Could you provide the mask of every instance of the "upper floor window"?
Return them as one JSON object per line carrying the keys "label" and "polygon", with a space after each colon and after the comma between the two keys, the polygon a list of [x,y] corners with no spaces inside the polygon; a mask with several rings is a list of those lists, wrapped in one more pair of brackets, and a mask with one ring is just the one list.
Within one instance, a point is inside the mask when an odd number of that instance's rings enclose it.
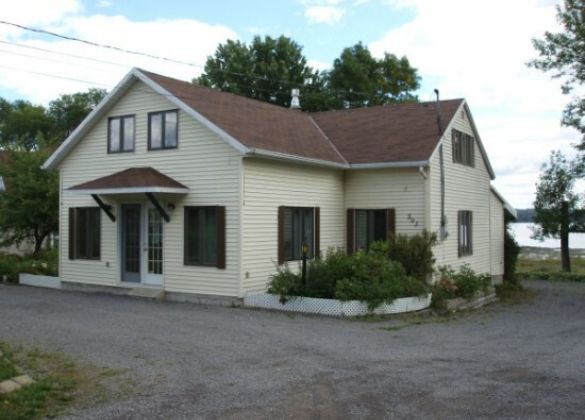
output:
{"label": "upper floor window", "polygon": [[467,166],[474,167],[474,138],[471,136],[455,129],[452,130],[453,158],[453,162],[462,164]]}
{"label": "upper floor window", "polygon": [[130,152],[134,150],[135,126],[135,119],[134,115],[130,115],[126,116],[112,117],[108,119],[108,153]]}
{"label": "upper floor window", "polygon": [[165,149],[176,148],[178,141],[178,111],[175,110],[168,111],[154,112],[148,114],[149,127],[148,132],[148,146],[149,150]]}

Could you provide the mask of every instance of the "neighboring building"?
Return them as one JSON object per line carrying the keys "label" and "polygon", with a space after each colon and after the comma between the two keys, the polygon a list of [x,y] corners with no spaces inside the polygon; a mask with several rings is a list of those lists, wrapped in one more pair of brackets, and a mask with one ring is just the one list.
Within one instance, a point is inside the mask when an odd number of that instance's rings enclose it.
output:
{"label": "neighboring building", "polygon": [[458,266],[467,263],[478,272],[488,272],[499,282],[503,272],[504,200],[489,186],[494,174],[467,105],[462,99],[428,103],[411,103],[372,108],[314,113],[302,113],[135,69],[131,71],[47,161],[43,167],[60,170],[60,274],[63,282],[118,287],[151,286],[176,296],[210,295],[236,298],[253,291],[263,291],[277,264],[300,259],[302,243],[309,243],[311,256],[335,248],[346,248],[350,252],[393,234],[414,234],[424,229],[438,233],[441,239],[435,250],[438,265]]}

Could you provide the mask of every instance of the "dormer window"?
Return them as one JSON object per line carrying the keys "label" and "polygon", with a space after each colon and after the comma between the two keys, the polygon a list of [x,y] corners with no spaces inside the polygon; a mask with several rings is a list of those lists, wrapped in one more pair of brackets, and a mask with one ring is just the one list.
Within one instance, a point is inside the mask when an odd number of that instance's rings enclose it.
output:
{"label": "dormer window", "polygon": [[452,146],[453,162],[462,164],[466,166],[474,167],[474,138],[471,136],[455,129],[452,129]]}
{"label": "dormer window", "polygon": [[130,152],[134,151],[135,121],[134,115],[130,115],[126,116],[112,117],[108,119],[108,153]]}
{"label": "dormer window", "polygon": [[178,140],[178,110],[170,110],[172,111],[153,112],[148,115],[149,126],[148,133],[148,146],[149,150],[169,149],[177,148]]}

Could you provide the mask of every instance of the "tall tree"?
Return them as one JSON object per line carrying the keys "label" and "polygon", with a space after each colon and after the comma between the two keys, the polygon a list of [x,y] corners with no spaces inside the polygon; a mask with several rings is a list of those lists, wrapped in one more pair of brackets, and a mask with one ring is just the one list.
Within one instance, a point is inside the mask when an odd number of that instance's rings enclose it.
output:
{"label": "tall tree", "polygon": [[0,225],[2,244],[18,244],[26,240],[34,242],[34,255],[38,256],[44,241],[52,233],[58,231],[58,177],[56,172],[42,170],[41,166],[49,154],[47,149],[36,151],[13,151],[9,152],[8,158],[0,164],[0,172],[6,184],[6,190],[0,194]]}
{"label": "tall tree", "polygon": [[302,53],[302,47],[294,41],[287,37],[281,36],[275,39],[269,36],[262,38],[256,35],[250,45],[237,41],[228,40],[225,44],[220,44],[214,55],[207,58],[204,73],[198,78],[197,82],[202,85],[217,88],[221,90],[280,105],[285,107],[290,105],[291,96],[290,92],[292,88],[300,88],[315,78],[316,72],[307,64],[307,60]]}
{"label": "tall tree", "polygon": [[534,203],[534,221],[536,226],[533,230],[533,238],[541,240],[548,237],[560,238],[562,267],[563,271],[571,272],[569,248],[569,233],[573,228],[571,220],[575,218],[574,214],[578,213],[578,196],[574,190],[576,177],[575,172],[575,165],[571,162],[559,151],[553,151],[550,156],[549,162],[544,164],[536,188],[536,197]]}
{"label": "tall tree", "polygon": [[73,132],[73,131],[98,104],[107,95],[107,90],[92,88],[84,92],[80,92],[72,94],[62,94],[56,99],[50,102],[47,111],[47,115],[51,121],[51,143],[59,144]]}
{"label": "tall tree", "polygon": [[38,149],[40,141],[48,137],[52,127],[51,121],[44,107],[40,105],[34,105],[27,101],[22,100],[18,100],[11,103],[4,101],[0,105],[0,147],[6,149],[8,148],[29,151]]}
{"label": "tall tree", "polygon": [[557,19],[562,27],[562,32],[555,33],[546,31],[543,39],[533,39],[533,44],[540,57],[528,63],[528,65],[546,72],[553,72],[553,77],[563,79],[562,92],[567,95],[573,95],[571,100],[563,111],[562,124],[579,130],[583,135],[579,149],[585,150],[585,98],[582,90],[575,89],[585,84],[585,0],[564,0],[562,5],[557,5]]}
{"label": "tall tree", "polygon": [[420,86],[420,79],[416,69],[412,67],[406,57],[399,58],[392,54],[385,53],[384,58],[379,60],[372,56],[368,48],[360,42],[351,47],[344,49],[339,58],[335,59],[332,69],[329,74],[330,86],[333,91],[345,91],[343,98],[350,107],[357,107],[375,105],[382,105],[390,103],[417,99],[414,93]]}

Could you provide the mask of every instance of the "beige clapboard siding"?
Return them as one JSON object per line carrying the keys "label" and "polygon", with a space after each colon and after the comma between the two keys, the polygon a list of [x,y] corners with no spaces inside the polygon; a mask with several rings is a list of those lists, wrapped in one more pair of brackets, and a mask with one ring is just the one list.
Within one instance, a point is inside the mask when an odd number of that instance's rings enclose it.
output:
{"label": "beige clapboard siding", "polygon": [[[163,96],[156,94],[138,81],[111,110],[109,116],[135,114],[135,149],[134,153],[107,154],[107,117],[98,122],[88,135],[82,140],[60,166],[63,189],[131,167],[151,166],[189,187],[191,192],[185,196],[158,196],[159,200],[175,204],[176,208],[170,212],[171,222],[164,225],[164,288],[169,291],[236,296],[240,295],[239,277],[240,261],[239,241],[240,235],[240,194],[241,156],[217,136],[183,112],[179,111],[179,148],[173,150],[147,151],[147,112],[173,109],[177,108]],[[226,270],[207,267],[192,267],[183,265],[183,221],[185,205],[221,205],[226,207]],[[120,274],[117,223],[112,223],[102,212],[102,261],[70,261],[66,259],[68,247],[68,208],[74,206],[95,206],[94,200],[87,196],[74,196],[66,192],[62,195],[61,218],[61,251],[64,256],[61,269],[63,280],[105,285],[120,285]],[[115,206],[120,203],[135,200],[136,196],[121,198],[106,197]],[[142,202],[147,202],[145,198],[138,196]]]}
{"label": "beige clapboard siding", "polygon": [[425,181],[418,169],[376,169],[372,170],[355,170],[347,172],[345,178],[345,208],[371,209],[378,208],[394,208],[396,212],[396,233],[401,234],[413,234],[420,233],[425,227]]}
{"label": "beige clapboard siding", "polygon": [[[321,253],[326,252],[328,248],[339,248],[344,246],[343,175],[341,171],[307,166],[287,164],[282,162],[251,159],[244,159],[243,239],[242,243],[243,273],[243,292],[264,291],[270,276],[276,272],[277,252],[277,222],[279,206],[291,206],[320,207]],[[290,267],[295,267],[296,263],[290,263]]]}
{"label": "beige clapboard siding", "polygon": [[502,275],[504,272],[504,234],[505,228],[504,213],[504,209],[503,205],[496,195],[492,192],[490,195],[490,232],[491,254],[491,275]]}
{"label": "beige clapboard siding", "polygon": [[[475,155],[475,168],[453,163],[452,156],[451,129],[447,129],[442,139],[445,169],[445,209],[447,221],[448,238],[435,246],[434,251],[437,266],[449,265],[456,269],[464,264],[468,264],[476,271],[480,273],[491,273],[490,250],[490,177],[477,142],[474,147]],[[430,168],[430,218],[432,231],[439,233],[441,212],[440,159],[438,149],[432,158]],[[469,210],[473,212],[472,240],[473,255],[459,258],[458,253],[458,237],[457,214],[458,210]],[[451,127],[474,136],[467,114],[458,112]]]}

